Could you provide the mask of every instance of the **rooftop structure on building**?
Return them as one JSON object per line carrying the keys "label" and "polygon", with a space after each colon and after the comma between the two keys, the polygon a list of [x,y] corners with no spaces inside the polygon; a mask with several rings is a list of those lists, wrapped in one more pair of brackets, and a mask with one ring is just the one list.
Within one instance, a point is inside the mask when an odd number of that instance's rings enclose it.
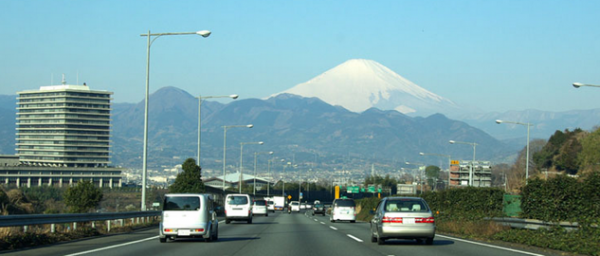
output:
{"label": "rooftop structure on building", "polygon": [[[238,188],[240,176],[240,172],[232,173],[225,176],[225,189],[232,188]],[[223,189],[223,176],[219,176],[215,177],[208,178],[203,180],[203,183],[208,186],[215,188]],[[256,177],[257,190],[270,183],[270,181],[264,178],[260,177]],[[242,181],[247,184],[253,185],[255,177],[254,175],[247,174],[243,174]]]}

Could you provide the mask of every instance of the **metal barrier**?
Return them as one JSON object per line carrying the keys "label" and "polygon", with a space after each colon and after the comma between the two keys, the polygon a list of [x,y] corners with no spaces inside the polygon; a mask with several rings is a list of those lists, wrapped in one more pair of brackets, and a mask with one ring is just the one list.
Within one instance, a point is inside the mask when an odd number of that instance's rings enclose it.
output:
{"label": "metal barrier", "polygon": [[547,222],[538,220],[530,219],[510,218],[506,217],[502,218],[495,217],[490,219],[502,225],[506,226],[510,226],[511,228],[528,229],[536,230],[539,229],[548,229],[553,226],[560,226],[568,230],[574,230],[578,229],[579,225],[577,222]]}
{"label": "metal barrier", "polygon": [[23,226],[25,232],[27,232],[27,226],[32,225],[36,225],[51,224],[51,232],[55,233],[55,224],[64,223],[74,223],[73,231],[74,229],[75,231],[77,222],[92,222],[93,228],[95,224],[94,221],[107,221],[107,231],[110,231],[111,225],[110,220],[117,220],[132,219],[132,222],[137,219],[137,223],[142,222],[149,222],[149,217],[161,216],[161,211],[141,211],[139,212],[100,213],[74,214],[34,214],[14,215],[0,216],[0,227],[6,227]]}

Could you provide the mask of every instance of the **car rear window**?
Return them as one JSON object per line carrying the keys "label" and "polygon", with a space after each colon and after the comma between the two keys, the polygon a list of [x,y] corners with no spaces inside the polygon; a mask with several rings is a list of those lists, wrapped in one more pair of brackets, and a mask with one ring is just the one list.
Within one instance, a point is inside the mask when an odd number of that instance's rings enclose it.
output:
{"label": "car rear window", "polygon": [[248,197],[244,196],[232,196],[228,197],[228,204],[233,205],[243,205],[248,204]]}
{"label": "car rear window", "polygon": [[255,200],[254,202],[254,206],[255,205],[265,206],[266,205],[266,201],[264,200]]}
{"label": "car rear window", "polygon": [[192,211],[200,209],[200,198],[198,197],[166,197],[164,201],[163,207],[163,211]]}
{"label": "car rear window", "polygon": [[337,207],[355,207],[355,203],[354,200],[336,200],[334,206]]}
{"label": "car rear window", "polygon": [[270,205],[274,205],[274,202],[272,201],[268,201],[269,206]]}
{"label": "car rear window", "polygon": [[398,200],[389,200],[386,202],[385,209],[388,212],[428,212],[429,210],[422,200],[406,199],[400,199]]}

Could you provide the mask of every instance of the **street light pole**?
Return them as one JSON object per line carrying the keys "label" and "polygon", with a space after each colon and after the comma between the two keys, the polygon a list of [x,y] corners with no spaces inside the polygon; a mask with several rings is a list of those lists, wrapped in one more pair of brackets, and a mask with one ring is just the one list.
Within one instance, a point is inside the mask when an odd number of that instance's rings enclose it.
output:
{"label": "street light pole", "polygon": [[199,100],[198,105],[198,113],[199,111],[198,118],[198,140],[197,144],[198,144],[197,154],[197,158],[198,166],[200,166],[201,138],[201,105],[203,101],[203,99],[216,98],[228,98],[237,99],[239,96],[235,94],[227,96],[203,96],[199,95],[198,100]]}
{"label": "street light pole", "polygon": [[247,124],[249,125],[238,125],[222,126],[224,129],[224,134],[223,153],[223,161],[222,159],[223,165],[223,169],[222,188],[224,192],[225,190],[225,186],[226,166],[226,137],[227,131],[229,128],[242,127],[251,128],[254,126],[251,124]]}
{"label": "street light pole", "polygon": [[447,157],[448,159],[448,188],[450,185],[450,180],[451,162],[451,157],[450,155],[440,154],[430,153],[426,153],[420,152],[419,154],[422,156],[430,155],[433,156]]}
{"label": "street light pole", "polygon": [[270,169],[271,164],[272,160],[272,158],[268,160],[268,173],[267,177],[268,175],[267,190],[267,197],[269,197],[270,187],[271,180]]}
{"label": "street light pole", "polygon": [[267,151],[269,152],[255,152],[254,155],[254,177],[253,194],[255,197],[256,191],[256,185],[257,167],[257,155],[264,154],[271,154],[271,155],[275,152],[271,151]]}
{"label": "street light pole", "polygon": [[514,124],[523,125],[527,127],[527,132],[526,151],[526,181],[526,185],[528,184],[529,170],[529,162],[530,142],[530,127],[533,126],[529,123],[526,123],[510,121],[500,120],[496,120],[497,125],[498,124],[505,123],[510,123]]}
{"label": "street light pole", "polygon": [[470,169],[469,178],[469,186],[473,186],[474,165],[475,161],[476,151],[476,147],[477,143],[466,142],[450,140],[449,143],[454,144],[465,144],[472,145],[473,147],[473,158]]}
{"label": "street light pole", "polygon": [[165,33],[151,33],[149,29],[148,34],[141,34],[140,36],[147,36],[147,54],[146,77],[145,100],[144,129],[144,133],[143,137],[144,142],[143,155],[142,183],[141,208],[142,212],[146,210],[146,190],[147,171],[148,135],[148,121],[149,99],[149,83],[150,61],[150,49],[152,44],[155,40],[161,36],[168,35],[190,35],[194,34],[199,35],[205,38],[209,36],[212,32],[205,30],[194,32],[187,32]]}
{"label": "street light pole", "polygon": [[259,142],[241,142],[240,145],[240,159],[239,176],[238,185],[239,193],[241,193],[243,176],[243,146],[246,144],[256,144],[261,145],[265,143],[261,141]]}
{"label": "street light pole", "polygon": [[[408,162],[408,161],[404,163],[407,165],[415,165],[419,167],[423,166],[427,166],[426,165],[422,163]],[[421,185],[421,195],[423,192],[423,187],[422,176],[422,172],[419,172],[419,182]]]}

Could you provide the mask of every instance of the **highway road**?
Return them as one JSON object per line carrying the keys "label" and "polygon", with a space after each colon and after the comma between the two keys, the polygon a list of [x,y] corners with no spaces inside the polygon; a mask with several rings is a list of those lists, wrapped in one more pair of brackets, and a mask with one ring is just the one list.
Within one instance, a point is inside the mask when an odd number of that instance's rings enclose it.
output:
{"label": "highway road", "polygon": [[49,246],[5,253],[5,255],[107,255],[113,256],[156,255],[258,255],[262,256],[275,255],[325,255],[329,256],[340,255],[344,256],[357,255],[417,255],[424,256],[431,255],[482,256],[537,255],[553,255],[548,252],[543,252],[530,249],[513,248],[437,235],[433,245],[418,244],[413,240],[389,240],[385,246],[370,242],[369,223],[329,222],[328,216],[313,216],[303,212],[294,214],[280,213],[271,214],[267,217],[254,217],[252,225],[241,222],[219,223],[219,241],[207,243],[202,239],[184,239],[163,243],[159,243],[157,226],[131,233],[113,235],[70,242]]}

